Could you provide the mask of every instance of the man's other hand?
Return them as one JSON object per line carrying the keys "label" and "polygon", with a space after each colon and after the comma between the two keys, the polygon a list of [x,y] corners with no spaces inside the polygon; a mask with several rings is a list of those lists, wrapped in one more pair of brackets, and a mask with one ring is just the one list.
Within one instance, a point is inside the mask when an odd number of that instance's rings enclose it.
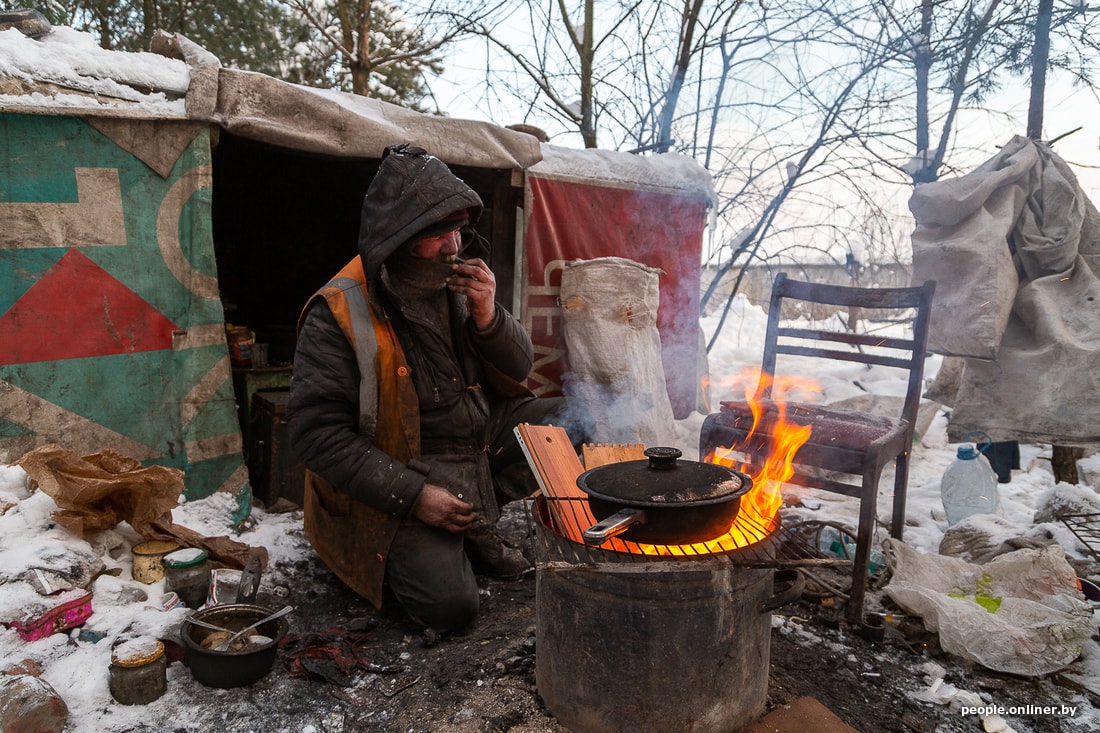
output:
{"label": "man's other hand", "polygon": [[480,517],[473,509],[472,505],[456,497],[445,489],[436,485],[426,483],[420,493],[413,507],[412,514],[418,519],[428,525],[438,527],[453,532],[462,532],[473,526],[479,521]]}

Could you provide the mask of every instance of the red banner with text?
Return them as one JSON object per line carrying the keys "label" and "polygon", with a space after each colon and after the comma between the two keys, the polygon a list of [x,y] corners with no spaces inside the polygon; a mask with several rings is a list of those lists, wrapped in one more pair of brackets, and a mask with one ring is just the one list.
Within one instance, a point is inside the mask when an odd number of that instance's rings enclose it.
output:
{"label": "red banner with text", "polygon": [[660,270],[660,305],[657,319],[666,384],[675,416],[680,419],[695,411],[703,373],[698,305],[700,293],[701,254],[707,204],[701,196],[584,183],[529,175],[525,250],[527,259],[524,322],[534,342],[536,362],[528,385],[539,395],[560,394],[562,373],[568,369],[558,297],[562,268],[566,262],[612,256],[629,259]]}

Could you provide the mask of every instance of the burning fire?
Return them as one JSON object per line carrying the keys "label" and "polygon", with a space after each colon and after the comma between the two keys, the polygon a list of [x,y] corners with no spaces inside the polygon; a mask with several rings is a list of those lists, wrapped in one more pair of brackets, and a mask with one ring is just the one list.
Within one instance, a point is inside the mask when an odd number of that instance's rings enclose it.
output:
{"label": "burning fire", "polygon": [[[636,544],[637,551],[653,555],[696,555],[734,550],[765,539],[775,529],[776,515],[782,504],[781,485],[794,475],[793,460],[797,451],[810,438],[811,426],[795,424],[787,418],[787,404],[796,394],[798,401],[804,401],[805,393],[820,393],[820,386],[813,380],[802,377],[782,377],[775,379],[770,375],[752,369],[736,375],[731,386],[742,393],[753,415],[753,424],[743,444],[714,449],[704,461],[737,469],[751,476],[754,486],[741,500],[738,516],[727,534],[707,542],[688,545],[656,545]],[[760,446],[758,453],[764,456],[762,463],[754,469],[736,458],[737,454],[750,454],[749,446],[765,440],[771,444]],[[771,388],[770,402],[765,403],[761,393]]]}

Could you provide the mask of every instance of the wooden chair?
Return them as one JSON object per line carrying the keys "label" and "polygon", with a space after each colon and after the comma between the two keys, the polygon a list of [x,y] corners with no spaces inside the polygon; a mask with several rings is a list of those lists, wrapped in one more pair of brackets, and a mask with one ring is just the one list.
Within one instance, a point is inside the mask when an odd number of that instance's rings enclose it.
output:
{"label": "wooden chair", "polygon": [[[780,272],[774,283],[770,302],[761,378],[756,395],[767,413],[775,414],[770,375],[775,375],[780,355],[783,375],[814,376],[814,362],[800,357],[894,367],[908,372],[907,388],[900,414],[886,416],[810,403],[787,403],[787,420],[812,427],[811,437],[795,454],[795,474],[789,483],[825,490],[857,498],[860,502],[851,592],[846,614],[851,621],[861,620],[876,519],[878,487],[883,468],[893,461],[895,468],[891,534],[901,539],[904,525],[909,455],[920,401],[930,310],[935,284],[932,280],[917,288],[860,288],[795,281]],[[701,433],[701,457],[716,447],[741,445],[753,426],[753,416],[747,401],[722,402],[720,411],[705,418]],[[827,327],[838,319],[812,313],[807,325],[788,325],[794,316],[783,306],[814,307],[826,306],[854,318],[877,314],[910,324],[911,337],[899,338]],[[760,452],[770,450],[766,424],[758,427],[749,443],[736,452],[751,466],[759,465]]]}

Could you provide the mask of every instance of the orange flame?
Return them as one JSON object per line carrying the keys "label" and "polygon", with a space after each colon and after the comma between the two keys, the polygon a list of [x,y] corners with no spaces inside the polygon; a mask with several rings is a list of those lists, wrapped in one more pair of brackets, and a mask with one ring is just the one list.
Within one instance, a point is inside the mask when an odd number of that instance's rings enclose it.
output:
{"label": "orange flame", "polygon": [[[811,436],[811,426],[794,424],[787,416],[787,401],[812,401],[811,394],[820,395],[820,387],[814,380],[801,377],[781,377],[777,379],[758,370],[749,370],[734,377],[733,385],[743,392],[753,418],[752,426],[742,444],[714,449],[704,461],[735,468],[751,476],[754,487],[742,498],[738,516],[727,534],[707,542],[688,545],[656,545],[636,544],[636,551],[652,555],[694,555],[735,550],[765,539],[775,529],[777,512],[782,505],[781,486],[794,475],[794,458],[798,450]],[[763,455],[762,465],[751,467],[737,459],[738,454],[748,455],[754,452]],[[769,401],[763,400],[763,393],[770,389],[771,393]]]}
{"label": "orange flame", "polygon": [[[754,483],[753,490],[742,500],[742,504],[751,503],[763,517],[772,517],[782,505],[781,486],[794,475],[793,461],[798,449],[807,442],[811,434],[811,426],[794,424],[787,416],[787,402],[792,394],[803,392],[821,392],[818,383],[805,377],[787,376],[776,379],[771,375],[753,370],[741,375],[744,387],[744,395],[753,416],[753,424],[742,445],[716,448],[706,457],[705,461],[733,467],[738,464],[732,455],[736,453],[747,453],[758,431],[772,443],[763,457],[763,462],[751,475]],[[770,404],[764,401],[761,395],[770,388],[771,394]],[[751,467],[741,463],[740,470],[750,473]]]}

